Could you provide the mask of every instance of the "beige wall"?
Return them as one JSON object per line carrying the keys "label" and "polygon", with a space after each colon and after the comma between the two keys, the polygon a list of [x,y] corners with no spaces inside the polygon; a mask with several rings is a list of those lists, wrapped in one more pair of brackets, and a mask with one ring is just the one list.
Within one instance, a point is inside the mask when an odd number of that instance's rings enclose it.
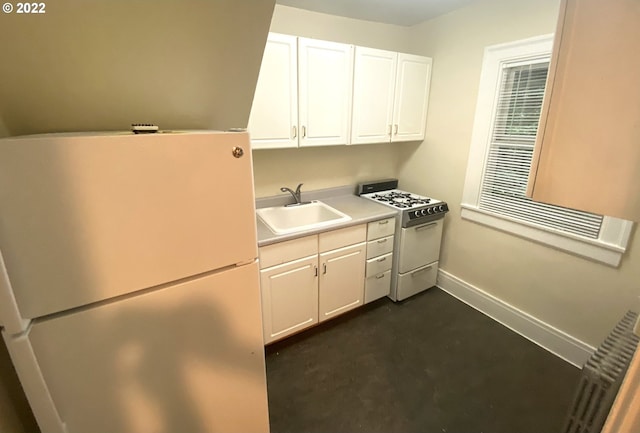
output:
{"label": "beige wall", "polygon": [[573,336],[592,345],[598,345],[625,311],[636,304],[637,297],[640,293],[640,252],[637,244],[640,236],[632,236],[630,247],[619,268],[612,268],[483,226],[460,219],[460,207],[475,109],[484,46],[555,32],[559,0],[485,0],[412,28],[413,50],[434,58],[426,141],[419,146],[405,147],[402,152],[400,173],[401,187],[447,200],[453,210],[447,215],[441,261],[442,269]]}
{"label": "beige wall", "polygon": [[276,4],[269,31],[330,41],[346,43],[374,48],[405,52],[408,48],[410,28],[406,27],[341,17],[298,9]]}
{"label": "beige wall", "polygon": [[[300,183],[304,183],[303,191],[352,184],[365,180],[397,176],[399,158],[398,145],[380,144],[361,146],[338,146],[315,148],[268,150],[259,150],[254,152],[254,169],[256,196],[261,197],[281,194],[279,188],[283,186],[293,187]],[[276,5],[270,30],[274,32],[402,52],[409,52],[409,28],[364,21],[311,12],[284,6]]]}

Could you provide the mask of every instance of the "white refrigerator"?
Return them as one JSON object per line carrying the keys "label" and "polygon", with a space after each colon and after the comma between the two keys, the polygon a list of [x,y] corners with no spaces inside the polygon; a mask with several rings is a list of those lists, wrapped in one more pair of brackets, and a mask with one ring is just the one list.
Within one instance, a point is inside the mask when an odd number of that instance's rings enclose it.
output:
{"label": "white refrigerator", "polygon": [[0,139],[0,321],[3,337],[42,433],[86,433],[265,432],[269,430],[260,300],[251,150],[246,132],[193,131],[134,135],[130,133],[84,133],[39,135]]}

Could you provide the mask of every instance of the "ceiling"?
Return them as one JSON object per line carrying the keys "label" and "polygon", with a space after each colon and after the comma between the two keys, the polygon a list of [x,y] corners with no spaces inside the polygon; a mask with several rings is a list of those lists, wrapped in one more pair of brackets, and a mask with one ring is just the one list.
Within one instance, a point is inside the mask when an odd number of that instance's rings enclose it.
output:
{"label": "ceiling", "polygon": [[411,26],[467,5],[478,0],[276,0],[276,3],[301,9],[358,19],[405,26]]}

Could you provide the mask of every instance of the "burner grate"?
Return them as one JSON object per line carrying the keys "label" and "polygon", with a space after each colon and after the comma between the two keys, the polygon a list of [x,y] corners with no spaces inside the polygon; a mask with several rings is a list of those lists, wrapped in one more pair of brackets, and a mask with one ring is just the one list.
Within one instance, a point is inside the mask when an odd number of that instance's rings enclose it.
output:
{"label": "burner grate", "polygon": [[410,193],[392,191],[384,193],[374,194],[371,198],[394,206],[400,208],[409,208],[422,205],[428,204],[432,201],[428,198],[424,198],[416,196]]}

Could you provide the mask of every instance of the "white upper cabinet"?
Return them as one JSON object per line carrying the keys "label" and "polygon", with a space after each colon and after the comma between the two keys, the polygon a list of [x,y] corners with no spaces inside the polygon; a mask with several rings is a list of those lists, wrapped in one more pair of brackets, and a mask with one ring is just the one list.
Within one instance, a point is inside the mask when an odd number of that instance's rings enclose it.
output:
{"label": "white upper cabinet", "polygon": [[252,144],[254,149],[271,148],[297,147],[298,103],[297,80],[297,38],[293,36],[270,33],[266,44],[248,125]]}
{"label": "white upper cabinet", "polygon": [[254,149],[319,146],[424,140],[432,60],[424,57],[313,39],[270,33],[265,49],[249,121],[248,128]]}
{"label": "white upper cabinet", "polygon": [[348,144],[350,127],[353,63],[353,46],[343,44],[270,33],[265,49],[251,112],[248,128],[254,149]]}
{"label": "white upper cabinet", "polygon": [[389,142],[392,130],[395,82],[397,63],[397,53],[393,52],[362,47],[355,47],[353,113],[351,143],[356,144]]}
{"label": "white upper cabinet", "polygon": [[432,59],[414,55],[399,53],[396,77],[395,95],[393,121],[392,141],[410,141],[423,140],[425,136],[428,100],[432,65]]}
{"label": "white upper cabinet", "polygon": [[406,141],[424,140],[432,60],[425,57],[361,47],[356,47],[354,75],[353,118],[351,144]]}
{"label": "white upper cabinet", "polygon": [[350,127],[353,73],[353,46],[344,44],[303,38],[299,38],[298,54],[299,76],[299,146],[339,145],[348,143]]}

